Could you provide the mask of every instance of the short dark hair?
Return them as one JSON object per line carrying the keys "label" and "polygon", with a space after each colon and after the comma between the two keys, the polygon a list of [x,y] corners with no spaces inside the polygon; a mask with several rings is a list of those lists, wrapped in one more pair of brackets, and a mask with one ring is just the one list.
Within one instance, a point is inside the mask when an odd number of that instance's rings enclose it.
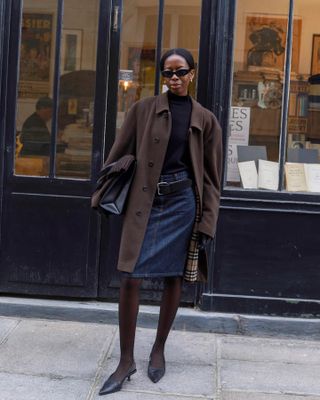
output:
{"label": "short dark hair", "polygon": [[191,52],[186,49],[182,48],[174,48],[165,52],[162,56],[160,60],[160,71],[164,70],[164,66],[166,59],[175,54],[180,56],[184,58],[188,64],[191,69],[195,69],[195,62]]}
{"label": "short dark hair", "polygon": [[53,100],[51,98],[47,97],[43,97],[39,98],[36,104],[36,110],[38,110],[46,108],[53,108]]}

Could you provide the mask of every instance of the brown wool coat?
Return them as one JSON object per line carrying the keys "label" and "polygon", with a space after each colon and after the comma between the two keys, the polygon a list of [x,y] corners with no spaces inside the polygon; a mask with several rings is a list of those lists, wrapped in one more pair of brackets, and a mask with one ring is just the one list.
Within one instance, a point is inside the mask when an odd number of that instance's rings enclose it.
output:
{"label": "brown wool coat", "polygon": [[[126,212],[124,218],[118,263],[118,267],[120,271],[132,272],[138,259],[145,233],[157,185],[162,168],[171,131],[171,115],[168,102],[167,93],[158,96],[145,98],[135,103],[129,111],[113,145],[105,164],[108,164],[115,161],[125,154],[133,154],[137,160],[137,167],[127,204]],[[189,134],[189,145],[192,164],[196,184],[200,199],[200,221],[198,225],[198,231],[214,237],[219,209],[220,183],[222,164],[221,128],[215,116],[192,98],[192,110]]]}

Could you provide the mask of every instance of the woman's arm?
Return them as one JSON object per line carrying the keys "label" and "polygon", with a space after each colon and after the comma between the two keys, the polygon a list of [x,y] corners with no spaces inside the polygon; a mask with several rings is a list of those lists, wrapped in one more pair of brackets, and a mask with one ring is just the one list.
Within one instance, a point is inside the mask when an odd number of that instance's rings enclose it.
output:
{"label": "woman's arm", "polygon": [[211,123],[204,129],[204,160],[203,195],[203,202],[202,215],[198,227],[198,231],[213,238],[215,234],[219,210],[221,185],[222,163],[222,135],[221,128],[216,118],[211,113]]}

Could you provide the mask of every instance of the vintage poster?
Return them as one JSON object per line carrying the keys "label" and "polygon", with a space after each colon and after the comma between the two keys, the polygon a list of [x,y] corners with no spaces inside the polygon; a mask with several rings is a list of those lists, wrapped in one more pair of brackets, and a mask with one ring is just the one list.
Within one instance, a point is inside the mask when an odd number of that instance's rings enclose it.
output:
{"label": "vintage poster", "polygon": [[318,34],[314,34],[313,37],[312,55],[311,66],[311,75],[320,74],[320,35]]}
{"label": "vintage poster", "polygon": [[[288,20],[286,17],[266,15],[248,15],[246,21],[245,54],[246,63],[248,67],[267,68],[283,71],[285,58],[287,29]],[[295,18],[293,26],[293,40],[292,63],[292,71],[298,72],[299,66],[299,54],[302,22],[300,18]]]}
{"label": "vintage poster", "polygon": [[53,18],[52,14],[36,13],[24,13],[23,17],[21,41],[20,54],[20,70],[19,93],[19,98],[37,98],[49,95],[50,89],[50,70],[52,51],[52,38]]}
{"label": "vintage poster", "polygon": [[228,142],[228,157],[227,180],[229,182],[240,182],[240,177],[238,165],[237,145],[242,145],[246,146],[249,142],[250,118],[250,107],[231,107],[229,123],[230,134]]}

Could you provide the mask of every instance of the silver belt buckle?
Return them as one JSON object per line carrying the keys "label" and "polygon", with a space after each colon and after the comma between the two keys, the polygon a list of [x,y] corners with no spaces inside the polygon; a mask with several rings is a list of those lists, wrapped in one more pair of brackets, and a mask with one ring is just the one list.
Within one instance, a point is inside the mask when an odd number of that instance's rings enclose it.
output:
{"label": "silver belt buckle", "polygon": [[157,193],[160,197],[162,195],[161,191],[160,193],[161,187],[165,186],[169,186],[169,183],[167,182],[161,182],[157,183]]}

